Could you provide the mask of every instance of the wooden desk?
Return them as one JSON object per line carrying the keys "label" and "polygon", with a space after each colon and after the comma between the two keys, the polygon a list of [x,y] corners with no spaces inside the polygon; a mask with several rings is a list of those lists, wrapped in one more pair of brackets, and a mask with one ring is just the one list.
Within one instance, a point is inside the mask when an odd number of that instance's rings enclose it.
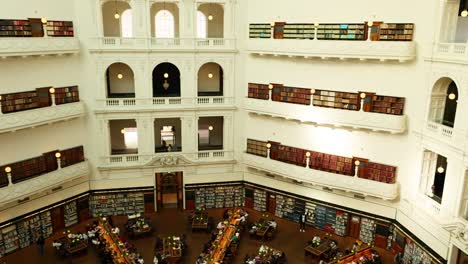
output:
{"label": "wooden desk", "polygon": [[360,263],[359,261],[358,261],[360,257],[364,255],[368,257],[370,257],[372,254],[372,249],[368,246],[363,244],[363,245],[360,246],[355,254],[350,254],[342,257],[337,261],[335,261],[332,263],[345,264],[353,262]]}
{"label": "wooden desk", "polygon": [[58,239],[57,242],[61,243],[62,245],[59,250],[59,252],[62,256],[64,254],[70,256],[70,255],[74,255],[82,251],[87,249],[88,245],[87,241],[82,240],[78,242],[73,242],[74,239],[65,236]]}
{"label": "wooden desk", "polygon": [[195,213],[194,211],[192,222],[192,230],[199,229],[208,229],[208,213],[205,211],[196,211]]}
{"label": "wooden desk", "polygon": [[283,252],[267,246],[266,245],[262,245],[264,249],[264,251],[262,252],[260,251],[261,247],[259,249],[258,256],[260,263],[261,264],[265,263],[269,263],[273,260],[275,256],[278,256],[278,259],[282,256]]}
{"label": "wooden desk", "polygon": [[274,231],[272,227],[270,226],[269,225],[269,220],[268,220],[264,218],[260,218],[254,225],[257,227],[256,232],[256,236],[260,238],[264,238],[268,231],[272,230]]}
{"label": "wooden desk", "polygon": [[325,242],[321,242],[319,246],[314,247],[311,245],[307,245],[304,249],[306,253],[310,253],[315,256],[320,258],[320,257],[331,249],[330,245],[331,241],[323,241]]}
{"label": "wooden desk", "polygon": [[114,264],[136,264],[136,261],[133,259],[131,259],[126,255],[127,251],[119,242],[120,242],[118,235],[112,233],[110,225],[106,222],[102,222],[100,219],[99,225],[101,229],[99,233],[100,237],[106,241],[109,246],[108,248],[115,253],[113,258]]}
{"label": "wooden desk", "polygon": [[179,237],[178,241],[172,237],[162,238],[163,242],[163,249],[159,252],[164,259],[170,264],[178,263],[182,257],[182,243]]}

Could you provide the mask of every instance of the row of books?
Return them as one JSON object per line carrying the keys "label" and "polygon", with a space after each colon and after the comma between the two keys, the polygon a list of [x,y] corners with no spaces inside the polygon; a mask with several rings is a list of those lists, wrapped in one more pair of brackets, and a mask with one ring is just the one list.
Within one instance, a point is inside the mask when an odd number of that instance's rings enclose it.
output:
{"label": "row of books", "polygon": [[130,192],[126,193],[115,193],[94,195],[90,197],[89,206],[90,212],[93,217],[105,216],[118,215],[130,215],[138,213],[144,213],[144,194],[141,192]]}
{"label": "row of books", "polygon": [[[277,142],[269,141],[263,141],[251,139],[247,139],[247,152],[255,155],[264,156],[262,152],[259,151],[261,145],[267,146],[267,144],[270,144],[270,159],[279,161],[303,167],[306,167],[307,161],[307,153],[309,153],[309,168],[339,174],[350,176],[355,176],[355,158],[340,156],[324,153],[288,146],[283,145]],[[396,182],[396,167],[367,161],[360,163],[357,177],[392,184]]]}
{"label": "row of books", "polygon": [[[27,20],[9,19],[0,19],[0,37],[40,37],[44,36],[43,24],[40,18],[31,18]],[[69,21],[48,21],[46,25],[46,32],[48,36],[55,37],[70,37],[74,35],[73,22]]]}
{"label": "row of books", "polygon": [[243,206],[244,202],[244,189],[239,185],[234,185],[230,186],[204,187],[191,187],[190,189],[195,191],[195,208],[200,209],[219,208],[223,208],[238,207]]}
{"label": "row of books", "polygon": [[248,83],[248,98],[252,98],[264,100],[269,100],[270,92],[269,86],[274,86],[271,90],[271,97],[272,101],[308,105],[312,104],[314,106],[340,109],[344,110],[359,111],[361,108],[361,100],[360,93],[364,93],[366,95],[362,102],[364,112],[369,112],[396,115],[404,115],[404,110],[405,98],[401,97],[378,95],[374,93],[365,92],[349,92],[326,90],[322,90],[307,88],[287,87],[280,84],[270,84]]}

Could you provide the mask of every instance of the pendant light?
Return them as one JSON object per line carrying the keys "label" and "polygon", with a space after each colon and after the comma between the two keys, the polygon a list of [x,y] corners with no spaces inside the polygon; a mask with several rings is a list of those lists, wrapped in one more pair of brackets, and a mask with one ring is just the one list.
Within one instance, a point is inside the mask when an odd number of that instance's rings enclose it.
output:
{"label": "pendant light", "polygon": [[[211,21],[212,21],[214,17],[213,16],[211,13],[211,11],[208,15],[208,20]],[[210,4],[210,12],[212,9],[212,4]]]}
{"label": "pendant light", "polygon": [[454,100],[456,97],[456,96],[453,92],[449,94],[448,97],[450,100]]}
{"label": "pendant light", "polygon": [[462,18],[463,17],[467,17],[468,15],[467,3],[465,0],[465,3],[463,11],[461,13]]}
{"label": "pendant light", "polygon": [[167,79],[169,76],[169,74],[168,73],[164,73],[163,76],[163,77]]}
{"label": "pendant light", "polygon": [[441,166],[440,165],[437,169],[437,170],[438,173],[442,173],[446,170]]}
{"label": "pendant light", "polygon": [[117,1],[115,0],[114,2],[115,12],[114,17],[115,19],[119,19],[120,17],[120,16],[117,9]]}
{"label": "pendant light", "polygon": [[123,78],[123,74],[119,73],[118,75],[117,73],[117,78],[120,79],[121,79]]}
{"label": "pendant light", "polygon": [[208,78],[211,78],[209,79],[213,78],[213,73],[209,73],[208,76]]}

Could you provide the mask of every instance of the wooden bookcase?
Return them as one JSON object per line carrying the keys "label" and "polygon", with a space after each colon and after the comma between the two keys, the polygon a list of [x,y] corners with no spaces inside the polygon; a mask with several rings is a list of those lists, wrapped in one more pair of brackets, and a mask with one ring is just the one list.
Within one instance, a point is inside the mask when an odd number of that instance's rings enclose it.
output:
{"label": "wooden bookcase", "polygon": [[306,163],[306,158],[305,153],[308,151],[303,149],[282,145],[280,145],[273,151],[277,152],[273,155],[272,159],[296,165],[305,167]]}
{"label": "wooden bookcase", "polygon": [[301,88],[288,87],[280,85],[274,85],[272,92],[272,101],[284,102],[289,103],[308,105],[310,105],[311,101],[311,89]]}
{"label": "wooden bookcase", "polygon": [[28,20],[19,20],[5,19],[1,19],[0,22],[0,37],[32,37],[32,33],[30,24]]}
{"label": "wooden bookcase", "polygon": [[37,91],[28,91],[26,92],[15,93],[7,94],[3,94],[1,97],[1,109],[3,113],[8,113],[21,111],[38,108],[39,104],[37,100]]}
{"label": "wooden bookcase", "polygon": [[248,86],[248,98],[253,98],[265,100],[269,100],[269,89],[267,84],[261,84],[253,83],[249,83]]}
{"label": "wooden bookcase", "polygon": [[382,41],[412,41],[413,37],[414,25],[413,23],[382,23],[379,27],[379,40]]}
{"label": "wooden bookcase", "polygon": [[271,24],[263,23],[253,23],[249,24],[249,38],[271,38],[271,28],[272,28]]}
{"label": "wooden bookcase", "polygon": [[45,159],[42,155],[41,157],[36,157],[18,162],[9,165],[12,170],[11,175],[12,173],[12,182],[17,183],[37,176],[46,172]]}
{"label": "wooden bookcase", "polygon": [[267,143],[266,141],[262,141],[250,139],[247,139],[247,153],[264,157],[267,157],[267,149],[266,145]]}
{"label": "wooden bookcase", "polygon": [[403,110],[404,106],[405,98],[399,97],[384,96],[378,95],[373,95],[372,98],[372,106],[370,110],[370,112],[382,113],[386,114],[399,115],[403,115]]}
{"label": "wooden bookcase", "polygon": [[352,158],[344,157],[323,153],[318,152],[310,151],[311,155],[310,158],[309,167],[312,169],[324,171],[351,176],[354,175],[354,168]]}
{"label": "wooden bookcase", "polygon": [[47,24],[47,35],[53,37],[72,37],[74,36],[74,32],[73,23],[72,21],[48,21]]}
{"label": "wooden bookcase", "polygon": [[287,23],[283,22],[275,22],[273,29],[273,38],[276,39],[283,39],[284,33],[284,25]]}
{"label": "wooden bookcase", "polygon": [[358,177],[365,178],[371,180],[387,183],[391,183],[392,184],[396,182],[396,167],[392,166],[375,163],[371,162],[367,162],[366,165],[366,174],[364,174],[364,177],[360,176]]}
{"label": "wooden bookcase", "polygon": [[360,107],[359,93],[341,92],[332,91],[326,90],[315,90],[313,97],[313,106],[323,107],[336,108],[341,109],[359,111]]}
{"label": "wooden bookcase", "polygon": [[286,39],[314,39],[315,35],[315,28],[314,24],[301,24],[298,23],[294,24],[286,24],[284,25],[283,38]]}
{"label": "wooden bookcase", "polygon": [[64,150],[61,151],[61,166],[64,167],[70,166],[84,161],[84,153],[83,146],[80,146],[76,147]]}
{"label": "wooden bookcase", "polygon": [[69,86],[71,87],[67,87],[55,88],[55,102],[57,105],[75,102],[79,102],[79,95],[78,86]]}
{"label": "wooden bookcase", "polygon": [[366,33],[367,26],[364,24],[319,24],[317,31],[317,39],[320,40],[365,40],[367,34]]}

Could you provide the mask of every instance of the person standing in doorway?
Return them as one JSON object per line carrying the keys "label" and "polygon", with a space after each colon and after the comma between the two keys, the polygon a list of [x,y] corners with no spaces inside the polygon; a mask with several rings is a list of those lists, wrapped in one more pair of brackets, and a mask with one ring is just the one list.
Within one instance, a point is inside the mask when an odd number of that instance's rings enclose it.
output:
{"label": "person standing in doorway", "polygon": [[37,244],[40,256],[43,256],[44,254],[44,249],[45,241],[43,236],[41,235],[40,235],[36,242]]}

